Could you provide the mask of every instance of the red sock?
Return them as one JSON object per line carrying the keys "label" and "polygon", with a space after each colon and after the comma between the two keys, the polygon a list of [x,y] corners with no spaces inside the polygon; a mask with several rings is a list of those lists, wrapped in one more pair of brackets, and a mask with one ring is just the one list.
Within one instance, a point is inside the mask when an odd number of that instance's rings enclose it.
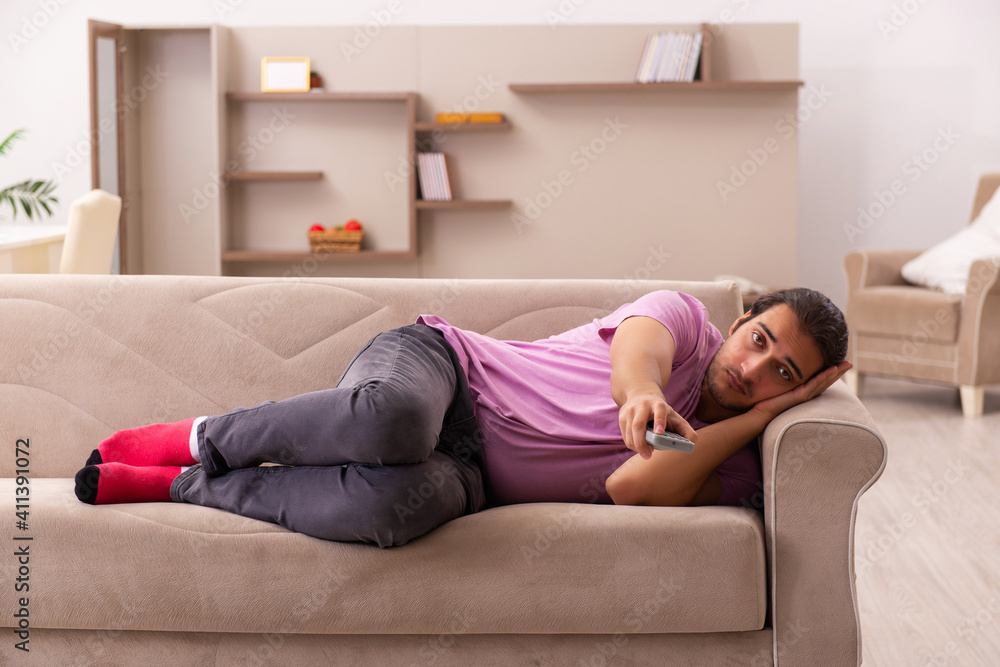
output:
{"label": "red sock", "polygon": [[135,466],[166,466],[193,465],[198,462],[192,454],[191,447],[192,428],[196,419],[192,418],[180,422],[155,424],[119,431],[115,433],[101,443],[93,452],[87,461],[87,465],[115,462]]}
{"label": "red sock", "polygon": [[81,501],[91,504],[102,504],[170,501],[170,485],[182,471],[181,466],[159,466],[139,467],[113,462],[96,465],[87,465],[76,474],[76,495]]}

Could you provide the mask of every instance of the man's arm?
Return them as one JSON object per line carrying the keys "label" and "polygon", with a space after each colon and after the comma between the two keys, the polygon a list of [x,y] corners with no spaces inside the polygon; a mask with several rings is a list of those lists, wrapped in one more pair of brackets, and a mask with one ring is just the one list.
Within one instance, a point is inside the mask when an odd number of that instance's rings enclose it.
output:
{"label": "man's arm", "polygon": [[666,428],[692,439],[698,437],[688,423],[667,404],[662,391],[670,377],[675,350],[673,337],[664,325],[652,318],[640,316],[626,318],[617,328],[610,347],[612,397],[619,406],[619,424],[626,446],[647,458],[654,451],[645,441],[646,425],[651,419],[654,423],[654,429],[661,433]]}
{"label": "man's arm", "polygon": [[763,431],[772,418],[763,412],[752,410],[744,414],[698,429],[695,450],[690,453],[667,450],[655,450],[647,460],[639,455],[632,456],[607,479],[606,488],[614,504],[626,505],[685,506],[691,504],[717,504],[721,489],[715,469]]}

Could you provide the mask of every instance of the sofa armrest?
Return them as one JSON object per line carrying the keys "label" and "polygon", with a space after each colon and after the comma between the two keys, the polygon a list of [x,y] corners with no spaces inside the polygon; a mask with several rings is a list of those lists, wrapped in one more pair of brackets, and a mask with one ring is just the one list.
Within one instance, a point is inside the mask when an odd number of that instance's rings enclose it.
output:
{"label": "sofa armrest", "polygon": [[849,294],[861,288],[882,285],[900,285],[907,284],[901,273],[902,267],[909,261],[919,255],[921,251],[916,250],[860,249],[849,252],[845,257],[844,264],[847,277]]}
{"label": "sofa armrest", "polygon": [[886,446],[869,413],[843,382],[837,382],[819,397],[786,411],[768,425],[761,437],[765,526],[771,590],[770,600],[776,665],[859,665],[861,658],[860,627],[856,601],[854,561],[854,531],[858,498],[879,478],[886,461]]}
{"label": "sofa armrest", "polygon": [[970,268],[958,336],[958,361],[959,365],[958,376],[960,384],[979,386],[1000,382],[1000,335],[996,335],[1000,328],[1000,257],[975,260]]}

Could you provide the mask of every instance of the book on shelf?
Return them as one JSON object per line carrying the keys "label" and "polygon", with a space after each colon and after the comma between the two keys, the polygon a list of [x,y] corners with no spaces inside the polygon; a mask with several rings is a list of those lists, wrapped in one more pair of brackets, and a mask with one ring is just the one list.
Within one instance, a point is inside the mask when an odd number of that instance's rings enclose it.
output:
{"label": "book on shelf", "polygon": [[692,43],[686,57],[682,80],[688,82],[694,82],[698,70],[697,66],[700,59],[703,43],[703,32],[697,32],[692,34]]}
{"label": "book on shelf", "polygon": [[432,167],[429,161],[429,154],[421,152],[416,154],[417,162],[418,182],[420,193],[421,200],[434,200],[436,192],[431,177]]}
{"label": "book on shelf", "polygon": [[690,33],[685,33],[678,37],[678,48],[672,57],[672,62],[667,81],[686,81],[686,63],[689,58],[693,43],[694,34]]}
{"label": "book on shelf", "polygon": [[421,199],[427,201],[450,201],[453,197],[447,170],[445,154],[438,152],[422,152],[417,154],[417,163],[418,181],[420,188]]}
{"label": "book on shelf", "polygon": [[666,82],[694,82],[703,43],[703,35],[700,31],[695,33],[677,32],[666,32],[650,35],[646,39],[634,81],[641,83]]}
{"label": "book on shelf", "polygon": [[646,38],[635,77],[635,82],[645,82],[648,76],[649,70],[653,61],[655,51],[659,41],[659,34],[651,34]]}
{"label": "book on shelf", "polygon": [[651,82],[660,82],[669,81],[669,71],[675,61],[676,56],[679,50],[678,43],[680,36],[676,33],[666,33],[664,47],[659,55],[656,72],[652,73]]}

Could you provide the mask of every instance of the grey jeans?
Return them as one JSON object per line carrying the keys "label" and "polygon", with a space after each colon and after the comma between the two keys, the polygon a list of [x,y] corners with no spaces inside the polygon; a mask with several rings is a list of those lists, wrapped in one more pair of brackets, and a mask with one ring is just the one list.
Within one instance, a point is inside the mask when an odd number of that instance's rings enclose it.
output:
{"label": "grey jeans", "polygon": [[485,504],[481,441],[467,382],[453,350],[438,330],[422,325],[413,325],[378,334],[357,354],[335,387],[232,411],[205,419],[196,432],[202,463],[183,472],[170,487],[173,500],[223,509],[240,515],[280,524],[291,530],[327,540],[372,542],[384,547],[403,544],[455,518],[480,510]]}

